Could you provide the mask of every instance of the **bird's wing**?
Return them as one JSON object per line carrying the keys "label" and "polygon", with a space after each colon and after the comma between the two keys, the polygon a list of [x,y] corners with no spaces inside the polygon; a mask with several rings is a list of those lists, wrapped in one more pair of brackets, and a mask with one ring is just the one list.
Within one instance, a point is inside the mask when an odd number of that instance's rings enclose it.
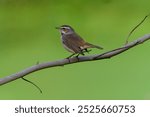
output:
{"label": "bird's wing", "polygon": [[89,43],[84,41],[80,36],[76,34],[77,35],[73,35],[72,39],[76,41],[74,41],[78,46],[79,44],[79,47],[83,50],[87,48],[93,48],[104,49],[102,47]]}
{"label": "bird's wing", "polygon": [[85,43],[84,40],[77,35],[66,35],[66,36],[63,41],[63,42],[68,48],[72,50],[76,53],[81,53],[82,52],[82,48],[81,48],[84,44]]}

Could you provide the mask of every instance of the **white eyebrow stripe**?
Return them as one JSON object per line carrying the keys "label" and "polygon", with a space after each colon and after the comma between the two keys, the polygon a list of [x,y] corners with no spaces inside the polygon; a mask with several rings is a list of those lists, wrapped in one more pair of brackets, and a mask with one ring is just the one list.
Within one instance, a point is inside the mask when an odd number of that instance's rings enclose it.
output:
{"label": "white eyebrow stripe", "polygon": [[70,27],[60,27],[63,28],[70,29]]}

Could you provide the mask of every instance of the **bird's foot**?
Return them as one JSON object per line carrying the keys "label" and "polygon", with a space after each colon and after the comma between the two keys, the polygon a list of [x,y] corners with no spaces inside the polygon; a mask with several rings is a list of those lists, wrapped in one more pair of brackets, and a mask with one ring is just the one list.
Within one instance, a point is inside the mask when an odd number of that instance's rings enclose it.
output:
{"label": "bird's foot", "polygon": [[73,54],[67,57],[66,60],[67,58],[70,64],[70,58],[76,54],[74,52]]}
{"label": "bird's foot", "polygon": [[[77,59],[79,62],[79,57],[80,53],[79,54],[78,53],[76,57]],[[83,53],[83,55],[84,55],[84,54]]]}

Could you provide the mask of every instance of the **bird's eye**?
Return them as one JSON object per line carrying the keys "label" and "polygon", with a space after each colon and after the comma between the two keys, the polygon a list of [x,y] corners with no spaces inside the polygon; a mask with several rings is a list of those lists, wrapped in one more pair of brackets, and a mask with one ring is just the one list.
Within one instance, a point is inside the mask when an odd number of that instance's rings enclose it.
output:
{"label": "bird's eye", "polygon": [[65,32],[69,31],[67,30],[69,29],[63,28],[61,29]]}

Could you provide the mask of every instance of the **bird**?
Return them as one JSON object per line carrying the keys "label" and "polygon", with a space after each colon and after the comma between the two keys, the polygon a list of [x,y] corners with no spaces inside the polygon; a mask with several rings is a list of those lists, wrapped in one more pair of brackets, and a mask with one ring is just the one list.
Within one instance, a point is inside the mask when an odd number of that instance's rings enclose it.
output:
{"label": "bird", "polygon": [[73,56],[77,54],[76,58],[77,57],[80,55],[84,55],[85,51],[86,52],[92,51],[87,49],[89,48],[92,48],[103,49],[102,47],[95,45],[92,44],[87,42],[75,32],[75,31],[71,26],[67,25],[63,25],[55,28],[58,29],[60,32],[61,36],[61,40],[63,45],[66,50],[72,53],[69,57],[66,58],[71,58]]}

